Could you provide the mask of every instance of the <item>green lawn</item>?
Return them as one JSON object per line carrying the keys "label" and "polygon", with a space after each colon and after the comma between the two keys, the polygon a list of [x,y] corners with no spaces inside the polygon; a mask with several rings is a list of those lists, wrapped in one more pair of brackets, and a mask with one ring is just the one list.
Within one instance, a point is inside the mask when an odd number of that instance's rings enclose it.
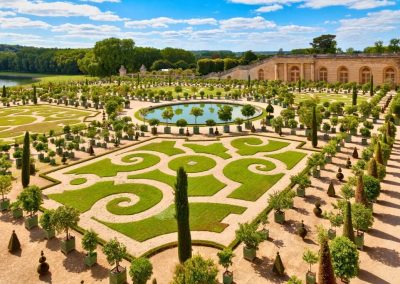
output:
{"label": "green lawn", "polygon": [[290,143],[280,141],[272,140],[268,140],[268,143],[265,145],[261,145],[265,142],[259,138],[254,137],[250,137],[248,138],[240,138],[236,139],[231,142],[231,145],[237,149],[237,153],[243,156],[246,156],[253,155],[260,152],[272,152],[283,148],[288,146],[289,144]]}
{"label": "green lawn", "polygon": [[[175,216],[175,208],[173,204],[171,206],[159,214],[140,221],[127,223],[109,223],[96,219],[110,228],[123,234],[135,240],[142,242],[149,239],[162,235],[178,231]],[[224,204],[210,203],[190,203],[190,226],[192,231],[207,231],[221,233],[228,225],[220,222],[230,214],[241,214],[247,209],[242,207]]]}
{"label": "green lawn", "polygon": [[[316,94],[296,94],[295,97],[295,104],[299,104],[299,103],[310,99],[311,98],[316,97],[321,105],[325,102],[342,102],[346,104],[351,104],[352,100],[352,94],[346,94],[326,93],[320,93]],[[357,101],[359,103],[368,100],[368,96],[359,95]]]}
{"label": "green lawn", "polygon": [[91,77],[84,75],[58,75],[50,74],[32,73],[10,72],[0,72],[0,76],[20,77],[23,78],[32,78],[33,80],[34,81],[26,80],[26,83],[22,84],[23,85],[27,85],[37,83],[50,83],[48,82],[57,83],[67,82],[78,81],[82,81],[87,79],[90,80],[96,79],[96,77]]}
{"label": "green lawn", "polygon": [[169,156],[171,156],[184,153],[184,151],[180,149],[175,147],[175,141],[171,140],[168,140],[157,143],[151,143],[147,145],[137,148],[133,151],[143,151],[141,150],[149,151],[153,151],[163,153]]}
{"label": "green lawn", "polygon": [[71,186],[72,185],[79,185],[83,184],[87,182],[87,179],[85,178],[77,178],[70,181]]}
{"label": "green lawn", "polygon": [[204,156],[196,155],[188,155],[190,156],[185,156],[174,159],[169,162],[168,167],[173,170],[176,171],[180,166],[184,167],[185,171],[188,173],[194,173],[206,171],[211,169],[215,167],[217,165],[216,164],[215,160]]}
{"label": "green lawn", "polygon": [[135,171],[147,168],[155,165],[160,162],[160,158],[154,155],[145,153],[138,153],[134,154],[131,154],[122,158],[122,161],[129,161],[133,162],[132,158],[136,158],[140,157],[144,159],[141,162],[129,165],[121,165],[113,164],[109,158],[106,158],[83,167],[75,169],[71,171],[67,172],[67,174],[94,174],[100,177],[111,177],[116,176],[118,172],[128,172]]}
{"label": "green lawn", "polygon": [[[225,187],[226,185],[218,180],[212,175],[205,175],[207,176],[193,177],[188,177],[188,196],[211,196],[215,194]],[[130,179],[143,179],[154,180],[165,183],[174,188],[176,181],[176,177],[169,175],[164,173],[159,170],[155,170],[150,172],[134,175],[127,176]]]}
{"label": "green lawn", "polygon": [[59,194],[50,194],[48,197],[60,203],[74,207],[82,213],[88,211],[95,203],[101,199],[114,194],[123,193],[131,193],[136,195],[140,198],[139,202],[131,206],[125,207],[120,207],[119,203],[126,200],[117,199],[107,204],[107,210],[111,213],[118,215],[132,215],[146,210],[154,206],[160,202],[163,196],[160,190],[152,186],[144,184],[120,184],[116,185],[111,181],[106,181],[97,183],[89,187],[77,190],[69,191],[65,191]]}
{"label": "green lawn", "polygon": [[301,152],[293,151],[287,151],[282,153],[276,154],[266,155],[266,157],[270,157],[278,160],[286,164],[288,170],[290,170],[300,162],[307,154]]}
{"label": "green lawn", "polygon": [[227,154],[228,149],[224,147],[222,143],[215,143],[208,145],[203,145],[188,143],[186,143],[182,145],[193,150],[194,152],[199,153],[204,153],[213,155],[218,156],[224,159],[228,159],[231,158],[231,155]]}
{"label": "green lawn", "polygon": [[284,176],[284,174],[268,175],[261,175],[253,172],[248,169],[249,166],[254,164],[258,165],[257,169],[261,171],[267,172],[271,170],[275,169],[276,166],[271,162],[266,160],[253,158],[247,158],[234,161],[230,163],[224,168],[223,172],[225,176],[234,181],[241,183],[241,186],[232,192],[228,197],[250,201],[256,201],[260,197],[267,191],[277,182]]}

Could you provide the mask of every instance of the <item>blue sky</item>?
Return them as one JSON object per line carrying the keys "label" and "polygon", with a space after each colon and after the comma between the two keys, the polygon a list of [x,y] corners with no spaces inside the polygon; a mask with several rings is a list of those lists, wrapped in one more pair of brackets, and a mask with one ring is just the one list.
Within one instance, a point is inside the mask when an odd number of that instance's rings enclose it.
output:
{"label": "blue sky", "polygon": [[109,37],[132,38],[138,46],[148,46],[163,48],[168,46],[196,50],[202,49],[243,51],[247,50],[266,51],[307,47],[312,38],[324,33],[336,33],[339,46],[345,49],[349,47],[360,49],[382,39],[386,44],[390,38],[400,38],[400,0],[181,0],[29,0],[0,0],[0,43],[29,45],[47,47],[91,47],[96,41]]}

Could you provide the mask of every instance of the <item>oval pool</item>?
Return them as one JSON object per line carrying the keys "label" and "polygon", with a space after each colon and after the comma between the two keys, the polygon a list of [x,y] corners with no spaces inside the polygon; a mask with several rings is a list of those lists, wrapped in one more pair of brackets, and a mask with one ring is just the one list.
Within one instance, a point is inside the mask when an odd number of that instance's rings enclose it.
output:
{"label": "oval pool", "polygon": [[[168,122],[162,117],[162,114],[166,108],[172,108],[174,115],[172,119],[168,123],[175,124],[177,120],[181,119],[185,119],[189,125],[194,125],[195,123],[200,124],[205,124],[207,120],[212,119],[218,124],[226,123],[218,118],[218,109],[224,105],[228,105],[233,108],[232,115],[232,120],[227,122],[227,123],[231,123],[237,118],[243,118],[244,120],[248,119],[242,115],[241,110],[244,105],[229,103],[220,103],[204,102],[202,103],[184,103],[167,105],[156,107],[149,108],[149,112],[146,116],[146,120],[154,119],[158,119],[160,122],[164,123]],[[192,107],[200,107],[203,111],[203,115],[197,117],[197,121],[195,121],[195,117],[190,114]],[[263,110],[255,106],[256,110],[255,114],[249,119],[251,119],[261,115]]]}

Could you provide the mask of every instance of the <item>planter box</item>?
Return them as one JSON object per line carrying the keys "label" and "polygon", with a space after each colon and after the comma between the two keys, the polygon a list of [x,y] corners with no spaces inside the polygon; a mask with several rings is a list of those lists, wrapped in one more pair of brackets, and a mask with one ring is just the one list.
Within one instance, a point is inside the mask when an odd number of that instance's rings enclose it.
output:
{"label": "planter box", "polygon": [[274,214],[274,220],[276,223],[283,224],[285,221],[285,212],[281,211],[275,211]]}
{"label": "planter box", "polygon": [[229,271],[225,271],[223,274],[223,284],[232,284],[233,282],[233,273]]}
{"label": "planter box", "polygon": [[306,277],[306,284],[315,284],[316,282],[316,274],[312,272],[308,271],[310,272],[307,272]]}
{"label": "planter box", "polygon": [[9,209],[10,205],[10,200],[6,198],[4,200],[0,200],[0,211],[4,211]]}
{"label": "planter box", "polygon": [[65,255],[74,250],[75,250],[75,237],[71,236],[68,240],[66,239],[61,240],[61,250]]}
{"label": "planter box", "polygon": [[92,252],[94,253],[88,254],[86,255],[84,261],[84,262],[87,267],[91,267],[95,264],[97,263],[97,252]]}
{"label": "planter box", "polygon": [[364,241],[364,233],[360,232],[355,235],[355,239],[354,240],[356,245],[358,249],[362,250],[363,249]]}
{"label": "planter box", "polygon": [[305,197],[305,189],[298,186],[296,190],[296,193],[298,197]]}
{"label": "planter box", "polygon": [[196,134],[200,134],[200,130],[199,126],[194,126],[193,129],[193,133]]}
{"label": "planter box", "polygon": [[323,137],[324,140],[329,140],[330,136],[328,134],[324,134]]}
{"label": "planter box", "polygon": [[35,215],[31,217],[26,217],[25,222],[25,228],[29,230],[31,230],[33,228],[38,226],[38,217],[39,216]]}
{"label": "planter box", "polygon": [[230,131],[230,126],[228,125],[224,125],[223,129],[224,133],[229,133]]}
{"label": "planter box", "polygon": [[16,160],[16,168],[19,169],[22,167],[22,158],[16,158],[15,162]]}
{"label": "planter box", "polygon": [[255,259],[256,255],[256,249],[252,248],[249,248],[245,246],[243,248],[243,255],[244,259],[248,260],[249,261],[253,261]]}
{"label": "planter box", "polygon": [[345,138],[345,142],[348,143],[352,142],[351,141],[351,137],[352,139],[351,135],[347,135]]}
{"label": "planter box", "polygon": [[330,156],[325,156],[325,159],[326,163],[331,163],[332,161],[332,157]]}
{"label": "planter box", "polygon": [[185,132],[184,128],[179,128],[179,133],[180,135],[184,135],[185,133]]}
{"label": "planter box", "polygon": [[111,270],[109,274],[109,283],[112,284],[123,284],[127,282],[127,273],[125,268],[121,267],[119,267],[120,272],[116,272],[115,269]]}
{"label": "planter box", "polygon": [[368,141],[367,138],[362,138],[361,144],[364,145],[368,145]]}
{"label": "planter box", "polygon": [[151,130],[152,135],[157,135],[157,127],[152,127]]}
{"label": "planter box", "polygon": [[238,132],[242,132],[242,126],[238,125],[237,127],[236,125],[237,131]]}
{"label": "planter box", "polygon": [[213,127],[209,127],[209,132],[208,130],[209,135],[213,135],[214,133],[214,128]]}
{"label": "planter box", "polygon": [[356,134],[357,136],[357,129],[351,129],[350,132],[350,134],[355,136]]}
{"label": "planter box", "polygon": [[49,240],[55,237],[55,229],[50,229],[52,230],[45,230],[44,229],[45,239]]}
{"label": "planter box", "polygon": [[19,209],[13,209],[12,212],[13,218],[18,219],[16,218],[21,218],[23,216],[23,212],[22,208],[17,208]]}
{"label": "planter box", "polygon": [[290,135],[296,135],[296,130],[295,129],[291,129],[290,133],[292,134]]}
{"label": "planter box", "polygon": [[261,129],[262,132],[267,132],[267,130],[266,126],[262,126]]}
{"label": "planter box", "polygon": [[336,132],[336,128],[334,127],[331,128],[331,133],[335,134]]}
{"label": "planter box", "polygon": [[332,240],[336,237],[336,230],[332,229],[329,229],[328,232],[328,237],[331,241]]}
{"label": "planter box", "polygon": [[320,170],[317,169],[313,169],[312,172],[312,176],[315,178],[320,178]]}
{"label": "planter box", "polygon": [[171,134],[171,127],[164,127],[164,133],[167,134]]}

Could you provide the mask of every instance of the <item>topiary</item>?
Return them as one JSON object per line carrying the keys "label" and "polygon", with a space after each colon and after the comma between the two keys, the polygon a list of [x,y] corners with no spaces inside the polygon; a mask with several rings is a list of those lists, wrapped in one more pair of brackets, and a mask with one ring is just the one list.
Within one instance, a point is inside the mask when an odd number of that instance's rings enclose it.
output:
{"label": "topiary", "polygon": [[355,146],[352,154],[352,156],[354,159],[358,159],[359,158],[358,151],[356,147]]}
{"label": "topiary", "polygon": [[46,257],[44,255],[43,251],[41,251],[41,257],[39,259],[39,264],[37,270],[37,271],[40,276],[42,276],[48,273],[49,269],[49,265],[46,261]]}
{"label": "topiary", "polygon": [[14,230],[13,231],[10,240],[9,239],[8,250],[11,254],[12,253],[19,251],[21,248],[21,246],[18,238]]}
{"label": "topiary", "polygon": [[297,229],[297,233],[304,241],[305,236],[306,238],[307,233],[308,233],[306,228],[304,224],[304,222],[302,219],[301,223]]}
{"label": "topiary", "polygon": [[284,276],[284,273],[285,269],[280,256],[280,255],[278,251],[274,262],[273,268],[273,272],[277,275],[280,276]]}
{"label": "topiary", "polygon": [[318,200],[315,204],[315,207],[313,208],[313,212],[317,217],[321,217],[322,215],[322,209],[320,208],[321,206],[321,204]]}
{"label": "topiary", "polygon": [[355,194],[355,201],[356,203],[360,203],[364,205],[367,205],[367,201],[364,189],[363,176],[362,174],[361,174],[357,176],[357,184]]}
{"label": "topiary", "polygon": [[337,172],[336,176],[339,181],[343,181],[344,177],[343,172],[342,174],[342,170],[339,166],[338,173]]}
{"label": "topiary", "polygon": [[336,195],[333,183],[333,181],[331,181],[329,185],[327,193],[329,197],[335,197]]}
{"label": "topiary", "polygon": [[368,163],[368,175],[375,177],[373,178],[378,178],[378,169],[377,160],[376,162],[375,158],[371,158],[369,162]]}
{"label": "topiary", "polygon": [[355,240],[353,227],[352,222],[352,216],[350,200],[346,202],[346,207],[344,211],[344,219],[343,232],[343,236],[346,237],[354,243]]}
{"label": "topiary", "polygon": [[352,163],[351,162],[350,157],[348,157],[346,163],[346,168],[349,169],[352,167]]}

